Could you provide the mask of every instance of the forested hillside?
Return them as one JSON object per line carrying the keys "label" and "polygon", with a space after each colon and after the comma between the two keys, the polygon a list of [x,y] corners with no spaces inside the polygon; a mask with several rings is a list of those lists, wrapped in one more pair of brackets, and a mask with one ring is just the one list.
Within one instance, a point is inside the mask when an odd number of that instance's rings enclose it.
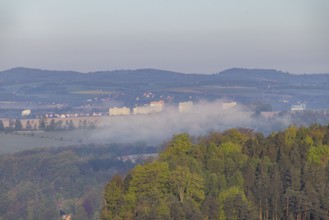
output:
{"label": "forested hillside", "polygon": [[262,134],[245,129],[232,129],[222,133],[212,133],[207,136],[192,139],[188,134],[182,134],[175,136],[168,142],[160,155],[159,159],[137,166],[124,177],[116,174],[106,186],[104,205],[101,218],[106,219],[246,219],[329,219],[329,126],[314,125],[310,127],[298,127],[292,126],[281,132],[274,133],[265,138]]}
{"label": "forested hillside", "polygon": [[31,220],[60,219],[60,211],[73,215],[73,219],[84,220],[98,219],[99,213],[102,207],[102,191],[108,180],[116,173],[125,173],[135,165],[130,160],[122,161],[119,156],[140,153],[142,152],[147,153],[152,152],[152,148],[132,145],[100,145],[91,144],[85,145],[55,148],[43,148],[24,151],[13,154],[5,154],[0,156],[0,220]]}

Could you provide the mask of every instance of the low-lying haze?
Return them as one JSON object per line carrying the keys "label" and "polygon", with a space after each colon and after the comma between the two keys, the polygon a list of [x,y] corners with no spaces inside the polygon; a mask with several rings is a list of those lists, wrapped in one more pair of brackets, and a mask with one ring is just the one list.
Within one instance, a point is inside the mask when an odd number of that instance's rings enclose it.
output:
{"label": "low-lying haze", "polygon": [[108,143],[114,142],[119,143],[134,143],[139,141],[143,141],[150,145],[156,145],[165,141],[175,134],[182,133],[187,133],[194,136],[203,135],[212,131],[222,131],[231,128],[250,128],[267,133],[276,128],[283,128],[289,125],[290,121],[289,118],[272,119],[270,124],[268,121],[259,121],[259,118],[253,117],[253,113],[244,111],[243,106],[226,109],[222,108],[222,102],[217,101],[215,102],[200,102],[194,105],[191,111],[186,113],[178,113],[177,109],[173,108],[166,109],[164,113],[145,115],[137,115],[110,117],[104,123],[104,127],[99,129],[93,130],[89,137],[89,141]]}

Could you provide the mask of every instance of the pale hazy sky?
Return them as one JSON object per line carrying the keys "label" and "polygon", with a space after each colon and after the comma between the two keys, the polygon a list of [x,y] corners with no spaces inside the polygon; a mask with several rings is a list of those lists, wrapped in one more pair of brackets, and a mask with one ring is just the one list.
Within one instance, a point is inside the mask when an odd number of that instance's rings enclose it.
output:
{"label": "pale hazy sky", "polygon": [[191,73],[215,73],[231,67],[260,68],[271,68],[294,73],[329,73],[329,0],[115,0],[0,0],[0,71],[18,66],[59,70],[73,70],[85,72],[100,70],[151,68],[163,69]]}

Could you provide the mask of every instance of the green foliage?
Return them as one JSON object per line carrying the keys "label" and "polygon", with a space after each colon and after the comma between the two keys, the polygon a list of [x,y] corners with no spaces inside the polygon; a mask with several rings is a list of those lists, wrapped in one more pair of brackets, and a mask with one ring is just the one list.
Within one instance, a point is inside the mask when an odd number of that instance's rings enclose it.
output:
{"label": "green foliage", "polygon": [[326,166],[328,165],[329,157],[329,146],[324,145],[322,146],[314,146],[309,149],[307,157],[308,161],[308,162],[318,164],[316,165]]}
{"label": "green foliage", "polygon": [[136,194],[138,198],[139,197],[146,197],[151,198],[156,197],[154,198],[162,197],[168,191],[167,187],[169,183],[169,167],[166,162],[154,161],[156,162],[149,163],[142,166],[138,164],[132,172],[132,178],[130,184],[129,191]]}
{"label": "green foliage", "polygon": [[249,137],[245,134],[241,132],[240,132],[236,129],[231,129],[225,132],[224,133],[221,141],[224,142],[231,142],[235,144],[240,145],[244,143],[245,143],[248,138]]}
{"label": "green foliage", "polygon": [[104,198],[105,202],[105,208],[104,206],[105,211],[105,215],[109,216],[112,218],[116,219],[119,214],[120,208],[121,204],[122,206],[123,181],[120,175],[116,174],[112,179],[112,181],[107,184],[105,188],[105,194]]}
{"label": "green foliage", "polygon": [[[122,152],[124,148],[118,147],[119,150],[103,145],[95,146],[76,146],[61,148],[38,149],[23,151],[15,154],[1,155],[0,160],[0,219],[31,219],[35,220],[52,219],[59,219],[59,209],[64,210],[66,213],[71,214],[73,219],[98,219],[102,205],[102,191],[108,179],[112,177],[116,172],[125,172],[132,167],[132,163],[124,163],[117,158],[113,151]],[[122,195],[123,186],[120,186],[117,176],[114,178],[117,188],[110,184],[106,187],[107,194],[111,194],[111,199],[107,201],[112,212],[115,212],[121,205],[121,200],[117,198]],[[116,196],[112,198],[115,193]]]}
{"label": "green foliage", "polygon": [[182,134],[178,135],[175,135],[172,140],[171,140],[167,146],[167,147],[160,155],[161,158],[163,159],[167,159],[171,157],[179,156],[180,155],[185,154],[190,151],[192,147],[192,142],[191,144],[190,138],[188,134]]}
{"label": "green foliage", "polygon": [[289,147],[291,147],[293,144],[295,140],[297,132],[297,127],[293,126],[291,126],[287,128],[284,133],[285,135],[285,144]]}
{"label": "green foliage", "polygon": [[248,201],[241,187],[234,186],[220,192],[218,197],[219,203],[219,219],[223,220],[228,219],[240,219],[240,212],[243,210],[239,210],[238,206],[241,206],[243,203],[248,209]]}
{"label": "green foliage", "polygon": [[234,144],[231,142],[227,142],[221,145],[219,150],[218,153],[219,155],[228,156],[231,154],[238,153],[240,153],[242,147],[236,144]]}
{"label": "green foliage", "polygon": [[195,173],[190,172],[188,168],[179,166],[176,169],[171,172],[170,184],[172,189],[173,193],[178,196],[179,201],[183,204],[186,199],[191,199],[197,202],[202,202],[205,196],[204,193],[204,182],[203,178],[199,175]]}
{"label": "green foliage", "polygon": [[[234,129],[221,133],[212,133],[208,136],[200,137],[198,142],[192,144],[191,139],[187,134],[177,135],[169,142],[157,161],[137,166],[125,179],[121,198],[123,198],[122,212],[117,219],[260,219],[329,219],[329,174],[328,170],[329,152],[328,139],[329,127],[314,125],[309,128],[292,126],[281,132],[273,133],[266,138],[261,134]],[[113,199],[119,194],[114,192]],[[105,197],[110,197],[110,194],[105,193]]]}

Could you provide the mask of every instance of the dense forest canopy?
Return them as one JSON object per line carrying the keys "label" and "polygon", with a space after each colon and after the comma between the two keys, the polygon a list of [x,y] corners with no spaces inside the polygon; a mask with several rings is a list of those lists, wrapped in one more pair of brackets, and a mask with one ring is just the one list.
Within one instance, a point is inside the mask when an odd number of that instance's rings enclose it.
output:
{"label": "dense forest canopy", "polygon": [[89,144],[76,146],[53,148],[42,148],[24,151],[12,154],[5,154],[0,156],[0,219],[3,220],[15,219],[20,220],[34,220],[59,219],[61,212],[73,215],[73,219],[86,220],[97,219],[102,206],[102,193],[104,186],[115,173],[125,173],[136,165],[130,161],[120,159],[122,155],[133,155],[140,152],[149,153],[154,153],[157,149],[136,145],[120,145],[116,144],[104,145]]}
{"label": "dense forest canopy", "polygon": [[101,215],[101,219],[226,219],[329,219],[329,126],[313,125],[309,127],[300,127],[292,126],[281,132],[273,133],[267,137],[259,133],[246,129],[232,129],[221,133],[215,132],[205,136],[193,138],[186,134],[175,135],[166,145],[157,160],[150,161],[142,165],[138,165],[125,176],[115,175],[105,188],[103,209]]}

